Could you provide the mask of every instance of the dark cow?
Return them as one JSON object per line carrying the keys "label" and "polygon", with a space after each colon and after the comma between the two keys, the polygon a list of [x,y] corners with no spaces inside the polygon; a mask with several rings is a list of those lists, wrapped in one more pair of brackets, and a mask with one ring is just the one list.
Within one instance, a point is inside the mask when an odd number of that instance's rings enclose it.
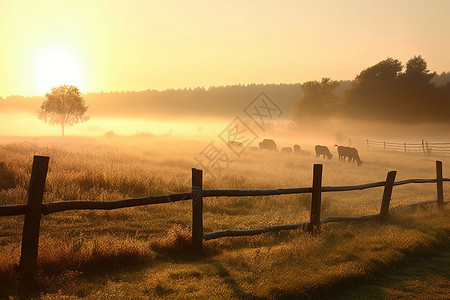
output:
{"label": "dark cow", "polygon": [[299,154],[301,153],[301,147],[299,145],[295,144],[293,147],[294,153]]}
{"label": "dark cow", "polygon": [[331,159],[333,155],[330,152],[327,146],[317,145],[316,144],[315,149],[316,157],[320,157],[322,154],[324,159],[326,155],[329,158],[327,159]]}
{"label": "dark cow", "polygon": [[290,147],[283,147],[281,150],[282,153],[292,153],[293,151],[294,150]]}
{"label": "dark cow", "polygon": [[350,148],[350,151],[349,160],[351,159],[352,162],[357,162],[358,166],[361,166],[362,162],[360,159],[358,152],[356,148]]}
{"label": "dark cow", "polygon": [[242,143],[237,141],[231,141],[231,140],[227,142],[227,146],[232,150],[237,153],[239,153],[243,151],[244,149],[244,147]]}
{"label": "dark cow", "polygon": [[271,139],[264,139],[263,142],[260,142],[259,145],[260,150],[266,150],[273,151],[277,151],[277,147],[275,141],[274,141]]}
{"label": "dark cow", "polygon": [[349,155],[346,155],[348,151],[349,150],[345,150],[350,148],[349,147],[341,146],[340,146],[336,144],[335,147],[337,147],[338,153],[338,158],[340,162],[342,158],[342,161],[345,161],[345,158]]}
{"label": "dark cow", "polygon": [[335,145],[336,148],[337,146],[339,156],[339,160],[340,162],[342,157],[342,161],[345,161],[346,157],[348,157],[348,162],[351,163],[356,161],[359,167],[360,165],[361,167],[362,162],[360,159],[358,152],[356,148]]}

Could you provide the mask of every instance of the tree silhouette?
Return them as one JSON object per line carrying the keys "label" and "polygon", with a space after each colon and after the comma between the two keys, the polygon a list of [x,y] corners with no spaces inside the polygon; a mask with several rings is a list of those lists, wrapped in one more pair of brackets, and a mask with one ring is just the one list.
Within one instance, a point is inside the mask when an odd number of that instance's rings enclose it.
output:
{"label": "tree silhouette", "polygon": [[420,55],[418,56],[414,56],[413,58],[409,59],[406,65],[406,67],[405,76],[410,77],[414,77],[421,78],[428,83],[436,74],[436,72],[430,73],[428,72],[430,72],[427,68],[427,63]]}
{"label": "tree silhouette", "polygon": [[330,78],[322,78],[322,81],[309,81],[302,84],[303,95],[297,103],[295,109],[294,120],[307,119],[310,117],[323,116],[329,117],[335,115],[337,108],[337,101],[338,97],[333,93],[334,89],[339,85],[338,81],[331,80]]}
{"label": "tree silhouette", "polygon": [[400,60],[388,58],[364,70],[357,76],[350,89],[343,94],[343,111],[344,115],[354,118],[408,123],[429,121],[438,122],[444,121],[448,122],[448,112],[450,105],[450,95],[448,87],[443,86],[437,87],[431,80],[436,76],[435,72],[431,73],[427,68],[427,62],[419,55],[408,59],[404,73]]}
{"label": "tree silhouette", "polygon": [[345,92],[343,96],[344,114],[354,117],[377,119],[390,119],[394,118],[398,115],[396,110],[388,110],[387,108],[397,104],[399,100],[398,93],[399,92],[397,79],[403,68],[402,64],[398,59],[388,58],[362,71],[356,78],[350,89]]}
{"label": "tree silhouette", "polygon": [[53,125],[61,125],[62,132],[62,136],[64,136],[64,126],[71,126],[88,120],[90,118],[84,115],[87,110],[84,99],[81,96],[79,89],[75,86],[62,85],[58,87],[53,87],[50,93],[46,93],[44,102],[42,103],[40,112],[38,118],[45,121],[47,123]]}
{"label": "tree silhouette", "polygon": [[400,99],[406,113],[410,116],[421,114],[423,118],[432,120],[442,116],[442,111],[444,108],[443,103],[440,103],[434,83],[431,83],[431,79],[437,74],[435,72],[431,73],[427,68],[427,62],[419,55],[407,60],[405,72],[399,76],[399,88],[402,96]]}
{"label": "tree silhouette", "polygon": [[401,62],[397,59],[391,58],[390,57],[373,66],[366,69],[361,72],[355,79],[361,84],[365,84],[369,83],[369,84],[385,82],[389,82],[395,79],[403,67]]}

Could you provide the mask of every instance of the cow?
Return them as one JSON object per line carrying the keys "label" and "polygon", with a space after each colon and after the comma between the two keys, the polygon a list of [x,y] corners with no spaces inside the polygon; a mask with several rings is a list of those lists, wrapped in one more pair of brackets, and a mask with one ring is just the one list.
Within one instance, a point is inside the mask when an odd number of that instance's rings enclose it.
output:
{"label": "cow", "polygon": [[361,166],[362,162],[360,159],[358,152],[356,148],[350,148],[350,154],[349,159],[353,160],[351,161],[353,162],[357,161],[358,166]]}
{"label": "cow", "polygon": [[231,141],[231,140],[227,142],[227,146],[232,150],[237,153],[239,153],[243,151],[244,149],[244,147],[242,143],[237,141]]}
{"label": "cow", "polygon": [[342,158],[342,161],[345,161],[345,158],[348,156],[344,154],[349,151],[346,151],[346,147],[347,149],[350,147],[340,146],[336,144],[335,147],[337,147],[338,153],[338,158],[340,162]]}
{"label": "cow", "polygon": [[282,153],[292,153],[293,151],[294,150],[290,147],[283,147],[281,150]]}
{"label": "cow", "polygon": [[339,158],[339,160],[340,162],[342,157],[342,161],[345,161],[345,158],[348,157],[348,162],[351,163],[356,161],[359,167],[360,165],[361,167],[362,162],[360,159],[358,152],[356,148],[335,145],[335,147],[337,147]]}
{"label": "cow", "polygon": [[294,153],[299,154],[301,153],[301,147],[299,145],[295,144],[293,147]]}
{"label": "cow", "polygon": [[261,151],[264,150],[272,151],[276,151],[278,150],[275,142],[271,139],[264,139],[263,141],[259,143],[259,147]]}
{"label": "cow", "polygon": [[316,144],[315,149],[316,157],[320,157],[322,154],[324,159],[326,155],[329,158],[327,159],[331,159],[333,155],[330,152],[327,146],[317,145]]}

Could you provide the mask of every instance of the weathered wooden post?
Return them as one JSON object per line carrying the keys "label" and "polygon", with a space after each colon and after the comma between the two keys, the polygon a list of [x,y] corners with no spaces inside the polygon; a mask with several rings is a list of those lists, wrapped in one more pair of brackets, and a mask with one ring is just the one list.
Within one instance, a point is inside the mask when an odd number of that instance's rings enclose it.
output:
{"label": "weathered wooden post", "polygon": [[422,143],[423,153],[425,153],[425,146],[424,141],[422,138]]}
{"label": "weathered wooden post", "polygon": [[406,154],[407,151],[406,142],[404,142],[404,150]]}
{"label": "weathered wooden post", "polygon": [[193,246],[196,250],[200,251],[202,250],[203,232],[203,220],[202,213],[203,209],[202,186],[202,170],[197,170],[199,169],[192,168],[192,204],[193,212],[192,235],[192,242]]}
{"label": "weathered wooden post", "polygon": [[19,269],[20,275],[20,280],[22,285],[34,285],[37,268],[38,247],[41,215],[42,211],[42,202],[47,172],[48,170],[49,157],[41,156],[34,156],[30,182],[28,193],[27,207],[24,222]]}
{"label": "weathered wooden post", "polygon": [[369,139],[366,139],[366,145],[368,149],[369,147]]}
{"label": "weathered wooden post", "polygon": [[440,161],[436,161],[436,168],[437,188],[437,200],[438,206],[439,208],[443,208],[444,201],[443,188],[443,183],[442,166],[442,162]]}
{"label": "weathered wooden post", "polygon": [[381,206],[380,213],[379,215],[380,219],[384,221],[388,219],[389,215],[389,207],[395,180],[396,175],[396,171],[389,171],[387,175],[384,191]]}
{"label": "weathered wooden post", "polygon": [[313,231],[315,227],[320,227],[320,221],[321,199],[322,176],[323,164],[314,164],[313,173],[312,199],[311,204],[311,208],[310,221],[308,224],[308,231]]}

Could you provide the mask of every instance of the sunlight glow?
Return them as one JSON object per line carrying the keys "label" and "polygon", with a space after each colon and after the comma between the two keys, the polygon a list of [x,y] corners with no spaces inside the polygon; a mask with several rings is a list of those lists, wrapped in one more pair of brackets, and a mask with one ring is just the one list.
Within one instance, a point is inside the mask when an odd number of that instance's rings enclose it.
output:
{"label": "sunlight glow", "polygon": [[53,47],[49,48],[46,48],[37,54],[35,65],[35,82],[36,88],[42,96],[43,94],[50,91],[52,87],[62,85],[74,85],[80,88],[84,85],[84,75],[79,61],[74,53],[63,47]]}

